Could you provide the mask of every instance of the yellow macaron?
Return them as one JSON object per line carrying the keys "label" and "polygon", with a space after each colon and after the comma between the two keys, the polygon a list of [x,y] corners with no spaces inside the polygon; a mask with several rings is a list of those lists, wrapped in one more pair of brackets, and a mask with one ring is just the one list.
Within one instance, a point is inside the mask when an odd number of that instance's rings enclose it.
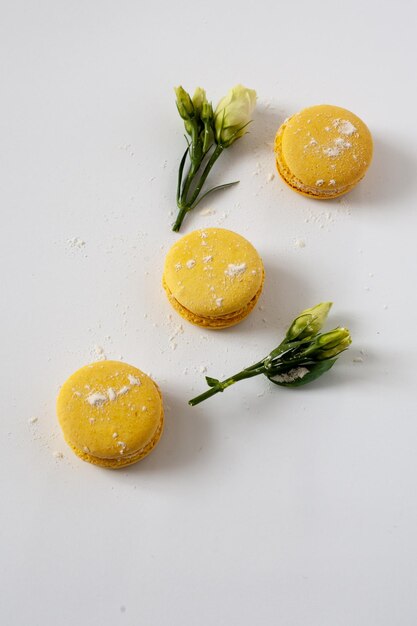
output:
{"label": "yellow macaron", "polygon": [[296,191],[311,198],[322,199],[331,199],[351,191],[363,177],[372,160],[373,146],[371,133],[362,120],[346,109],[330,105],[317,105],[305,109],[286,120],[279,129],[275,139],[275,153],[278,172],[286,183]]}
{"label": "yellow macaron", "polygon": [[240,235],[222,228],[207,228],[189,233],[176,242],[169,251],[166,257],[163,276],[163,284],[171,304],[183,318],[192,323],[205,328],[219,329],[235,325],[246,317],[253,309],[261,294],[264,280],[264,270],[262,260],[252,244]]}
{"label": "yellow macaron", "polygon": [[160,391],[151,378],[135,367],[118,361],[99,361],[78,369],[63,385],[57,399],[57,416],[66,441],[79,457],[90,463],[108,468],[119,468],[135,463],[145,457],[157,444],[162,433],[164,420],[163,406]]}

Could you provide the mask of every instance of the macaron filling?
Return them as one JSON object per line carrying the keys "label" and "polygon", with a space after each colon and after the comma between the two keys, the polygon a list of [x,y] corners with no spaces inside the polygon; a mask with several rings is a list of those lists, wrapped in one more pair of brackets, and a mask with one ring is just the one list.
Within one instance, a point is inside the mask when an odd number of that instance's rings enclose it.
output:
{"label": "macaron filling", "polygon": [[213,329],[218,328],[218,329],[232,326],[243,320],[253,309],[256,305],[262,292],[263,284],[263,279],[262,284],[258,291],[248,304],[234,312],[218,316],[210,316],[202,317],[192,312],[182,305],[172,294],[163,278],[163,286],[167,294],[169,300],[173,307],[183,318],[197,326],[210,328]]}

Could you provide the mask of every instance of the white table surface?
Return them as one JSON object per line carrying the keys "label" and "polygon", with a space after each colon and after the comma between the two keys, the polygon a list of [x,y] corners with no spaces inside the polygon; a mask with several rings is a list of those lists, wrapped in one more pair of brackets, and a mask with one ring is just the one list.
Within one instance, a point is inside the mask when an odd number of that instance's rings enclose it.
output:
{"label": "white table surface", "polygon": [[[3,0],[1,11],[1,329],[1,585],[0,622],[6,626],[231,626],[413,626],[417,623],[416,502],[417,472],[416,345],[417,329],[416,266],[417,149],[415,80],[416,18],[412,2],[342,1],[238,3],[215,0],[211,3],[55,0],[30,1]],[[164,255],[178,236],[171,232],[177,167],[184,145],[182,126],[174,105],[173,85],[204,86],[215,103],[237,81],[257,90],[259,98],[251,132],[222,158],[212,181],[242,180],[239,186],[212,197],[187,219],[183,232],[216,224],[248,236],[264,258],[267,278],[260,305],[243,324],[216,334],[184,324],[171,309],[160,285]],[[60,385],[74,370],[97,358],[100,348],[108,358],[121,358],[151,374],[160,385],[166,402],[166,432],[157,450],[140,464],[116,473],[78,461],[63,441],[55,417],[55,398]],[[296,195],[275,176],[271,143],[281,120],[303,107],[324,102],[344,106],[361,116],[375,136],[375,157],[365,180],[344,199],[323,204]],[[228,376],[274,348],[292,318],[302,309],[325,299],[335,301],[328,325],[348,324],[353,336],[352,348],[329,374],[313,385],[295,391],[272,387],[265,378],[246,381],[193,409],[185,401],[205,389],[203,367],[211,376]]]}

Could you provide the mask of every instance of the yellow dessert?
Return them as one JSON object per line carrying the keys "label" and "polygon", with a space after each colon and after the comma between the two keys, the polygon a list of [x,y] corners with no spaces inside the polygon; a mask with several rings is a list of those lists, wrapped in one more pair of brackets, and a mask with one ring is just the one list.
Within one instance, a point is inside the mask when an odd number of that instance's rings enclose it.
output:
{"label": "yellow dessert", "polygon": [[156,446],[162,433],[164,420],[163,407],[160,391],[151,378],[135,367],[118,361],[99,361],[78,369],[63,385],[57,399],[57,416],[66,441],[77,455],[87,462],[109,468],[119,468],[135,463],[143,458]]}
{"label": "yellow dessert", "polygon": [[322,199],[330,199],[349,192],[363,177],[372,160],[373,146],[372,137],[368,128],[358,117],[346,109],[330,105],[320,105],[307,108],[289,118],[279,128],[275,141],[275,153],[278,172],[286,183],[296,191],[311,198]]}
{"label": "yellow dessert", "polygon": [[166,257],[163,276],[163,284],[171,304],[182,317],[192,323],[206,328],[219,329],[235,325],[246,317],[253,309],[261,294],[264,280],[264,270],[262,261],[256,249],[243,237],[229,230],[218,228],[209,228],[195,231],[183,237],[172,246]]}

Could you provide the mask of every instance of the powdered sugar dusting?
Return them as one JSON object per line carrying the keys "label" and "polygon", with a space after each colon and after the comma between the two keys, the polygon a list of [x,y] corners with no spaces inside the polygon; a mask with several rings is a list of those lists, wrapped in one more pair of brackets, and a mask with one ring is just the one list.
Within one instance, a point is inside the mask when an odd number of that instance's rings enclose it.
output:
{"label": "powdered sugar dusting", "polygon": [[113,401],[117,398],[116,393],[113,388],[109,387],[107,390],[107,394],[108,398],[110,401]]}
{"label": "powdered sugar dusting", "polygon": [[289,372],[278,375],[273,378],[278,382],[290,383],[302,378],[309,373],[308,369],[304,367],[292,368]]}
{"label": "powdered sugar dusting", "polygon": [[335,119],[333,123],[333,127],[337,129],[339,133],[344,134],[342,135],[350,136],[357,132],[357,128],[349,121],[347,120],[343,120],[339,119]]}
{"label": "powdered sugar dusting", "polygon": [[333,140],[333,145],[323,148],[322,150],[325,155],[330,157],[334,157],[338,156],[347,149],[351,148],[352,144],[343,138],[339,137]]}
{"label": "powdered sugar dusting", "polygon": [[107,396],[102,393],[98,392],[97,392],[90,394],[86,399],[88,403],[92,406],[99,406],[102,404],[107,401]]}
{"label": "powdered sugar dusting", "polygon": [[239,264],[228,264],[228,266],[224,273],[230,277],[232,278],[238,276],[242,274],[246,271],[247,268],[246,263],[241,263]]}
{"label": "powdered sugar dusting", "polygon": [[86,244],[86,242],[79,237],[74,237],[67,240],[68,247],[82,249]]}

